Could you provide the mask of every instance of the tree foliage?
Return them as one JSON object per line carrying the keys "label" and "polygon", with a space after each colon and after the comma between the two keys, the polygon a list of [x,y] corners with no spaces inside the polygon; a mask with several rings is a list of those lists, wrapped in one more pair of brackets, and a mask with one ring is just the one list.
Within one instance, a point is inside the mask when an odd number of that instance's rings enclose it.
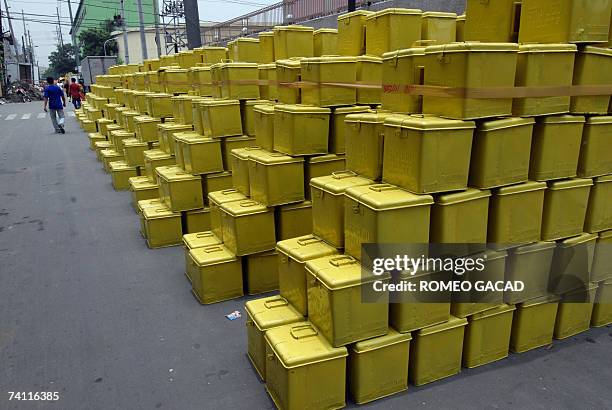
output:
{"label": "tree foliage", "polygon": [[49,55],[49,68],[46,72],[46,74],[57,78],[69,72],[74,72],[76,65],[74,49],[71,44],[65,44],[59,45],[58,43],[56,50]]}
{"label": "tree foliage", "polygon": [[[78,39],[81,46],[81,54],[84,56],[101,56],[105,55],[104,50],[104,42],[111,38],[111,34],[115,29],[115,24],[113,20],[108,19],[95,28],[90,28],[81,32],[79,35]],[[115,41],[109,41],[107,44],[106,51],[108,55],[118,55],[118,48]]]}

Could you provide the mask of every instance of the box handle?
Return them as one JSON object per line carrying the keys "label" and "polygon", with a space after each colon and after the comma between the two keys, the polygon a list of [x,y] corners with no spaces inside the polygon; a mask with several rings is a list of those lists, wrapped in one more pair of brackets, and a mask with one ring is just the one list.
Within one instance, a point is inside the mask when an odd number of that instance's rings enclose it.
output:
{"label": "box handle", "polygon": [[[290,329],[290,333],[293,338],[297,340],[304,338],[316,336],[318,335],[318,331],[311,326],[313,325],[306,324],[305,325],[301,325],[295,326]],[[300,335],[299,332],[304,332],[304,334]]]}
{"label": "box handle", "polygon": [[198,238],[202,238],[209,237],[213,236],[213,233],[209,231],[208,232],[204,232],[196,233],[196,237]]}
{"label": "box handle", "polygon": [[437,43],[437,40],[431,39],[420,39],[422,40],[417,40],[412,43],[412,47],[417,47],[417,49],[420,45],[422,48],[422,44],[429,45]]}
{"label": "box handle", "polygon": [[209,253],[218,252],[223,250],[223,248],[219,245],[211,245],[203,248],[204,252]]}
{"label": "box handle", "polygon": [[284,298],[280,296],[278,296],[273,298],[269,299],[264,302],[264,306],[269,309],[277,307],[287,306],[288,305],[288,301]]}
{"label": "box handle", "polygon": [[382,183],[384,184],[378,184],[370,185],[368,188],[373,191],[377,192],[390,191],[399,189],[395,186],[390,184],[386,184]]}
{"label": "box handle", "polygon": [[285,154],[278,152],[274,152],[269,154],[270,157],[281,157],[285,156]]}
{"label": "box handle", "polygon": [[275,355],[270,353],[271,354],[267,354],[267,360],[269,361],[273,361],[275,357]]}
{"label": "box handle", "polygon": [[226,195],[235,193],[239,192],[235,189],[231,188],[230,189],[226,189],[221,191],[222,196],[223,195]]}
{"label": "box handle", "polygon": [[244,200],[240,202],[240,206],[243,207],[250,207],[256,205],[260,204],[259,203],[253,200],[249,199],[248,200]]}
{"label": "box handle", "polygon": [[356,259],[349,255],[342,255],[330,259],[329,262],[332,266],[339,267],[352,264],[359,263]]}
{"label": "box handle", "polygon": [[250,327],[254,326],[254,322],[252,320],[248,320],[245,322],[246,326],[252,326]]}
{"label": "box handle", "polygon": [[310,237],[302,239],[298,239],[297,243],[302,246],[305,246],[309,244],[318,243],[322,241],[320,239],[313,236],[310,236]]}
{"label": "box handle", "polygon": [[358,175],[354,172],[349,170],[344,170],[342,171],[338,171],[332,172],[332,177],[336,179],[340,179],[352,177],[356,176]]}

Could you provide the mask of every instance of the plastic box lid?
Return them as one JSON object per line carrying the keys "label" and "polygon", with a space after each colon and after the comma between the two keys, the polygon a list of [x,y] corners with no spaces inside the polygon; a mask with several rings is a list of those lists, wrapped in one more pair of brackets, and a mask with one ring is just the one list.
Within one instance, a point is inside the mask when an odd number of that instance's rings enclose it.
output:
{"label": "plastic box lid", "polygon": [[404,190],[396,186],[388,184],[374,184],[366,186],[360,186],[349,188],[344,192],[346,196],[376,211],[397,209],[418,206],[428,206],[434,203],[432,195],[417,195]]}
{"label": "plastic box lid", "polygon": [[231,151],[231,155],[241,160],[248,160],[250,156],[254,153],[260,152],[264,151],[261,148],[257,147],[243,147],[245,148],[240,148],[232,149]]}
{"label": "plastic box lid", "polygon": [[513,249],[511,253],[519,255],[535,252],[539,252],[551,249],[556,247],[556,243],[551,241],[550,242],[546,241],[538,242],[518,247]]}
{"label": "plastic box lid", "polygon": [[387,52],[382,54],[382,59],[384,61],[401,57],[420,56],[425,55],[425,47],[413,47],[415,48],[410,48],[398,50]]}
{"label": "plastic box lid", "polygon": [[451,315],[449,321],[436,325],[424,328],[417,331],[418,336],[426,336],[453,329],[460,327],[466,326],[468,322],[467,319],[462,318],[458,318]]}
{"label": "plastic box lid", "polygon": [[345,115],[353,113],[363,113],[372,112],[369,106],[349,106],[345,107],[340,107],[333,109],[332,114],[333,115]]}
{"label": "plastic box lid", "polygon": [[137,116],[133,119],[137,123],[161,123],[161,119],[148,116]]}
{"label": "plastic box lid", "polygon": [[595,125],[612,124],[612,116],[591,116],[593,117],[589,117],[586,119],[586,123],[591,125]]}
{"label": "plastic box lid", "polygon": [[467,121],[447,119],[439,117],[431,116],[409,115],[395,114],[385,118],[385,126],[398,127],[415,130],[426,130],[430,131],[445,130],[472,129],[476,127],[474,121]]}
{"label": "plastic box lid", "polygon": [[134,138],[126,138],[128,139],[124,139],[123,142],[124,147],[144,147],[148,146],[148,143],[139,141],[138,139]]}
{"label": "plastic box lid", "polygon": [[488,318],[496,316],[502,314],[512,312],[516,309],[514,306],[505,304],[501,305],[491,309],[486,310],[482,312],[477,313],[469,317],[470,322],[474,321]]}
{"label": "plastic box lid", "polygon": [[174,213],[168,208],[164,206],[154,206],[150,207],[142,208],[142,213],[145,219],[149,220],[152,219],[157,219],[171,217],[180,217],[180,213]]}
{"label": "plastic box lid", "polygon": [[259,43],[259,39],[246,37],[242,37],[235,40],[236,44],[243,42],[244,43]]}
{"label": "plastic box lid", "polygon": [[481,190],[472,188],[468,188],[468,189],[464,191],[447,194],[440,195],[435,197],[435,203],[443,206],[456,204],[479,199],[486,198],[491,196],[490,190]]}
{"label": "plastic box lid", "polygon": [[356,61],[362,63],[366,62],[367,63],[371,63],[382,64],[383,59],[381,57],[366,55],[356,56]]}
{"label": "plastic box lid", "polygon": [[531,299],[519,304],[520,307],[525,308],[533,307],[544,304],[553,303],[557,303],[560,301],[560,297],[555,295],[545,295],[547,296],[542,296],[537,298]]}
{"label": "plastic box lid", "polygon": [[207,180],[211,179],[220,178],[231,177],[232,174],[231,171],[220,171],[222,172],[218,172],[207,174],[205,174],[205,176]]}
{"label": "plastic box lid", "polygon": [[407,342],[411,340],[412,338],[410,333],[398,333],[394,328],[389,327],[387,335],[382,336],[358,342],[352,345],[352,350],[357,353],[363,353],[390,346],[401,343]]}
{"label": "plastic box lid", "polygon": [[364,123],[379,124],[383,124],[386,118],[392,114],[386,113],[363,113],[361,114],[350,114],[345,117],[345,123]]}
{"label": "plastic box lid", "polygon": [[360,16],[364,16],[366,17],[371,15],[375,13],[373,11],[363,10],[357,10],[355,11],[339,15],[337,18],[338,21],[353,17]]}
{"label": "plastic box lid", "polygon": [[203,138],[204,137],[200,134],[194,131],[183,131],[185,132],[180,132],[174,133],[174,139],[183,142],[195,139]]}
{"label": "plastic box lid", "polygon": [[346,63],[356,63],[357,60],[356,57],[350,56],[322,56],[320,57],[310,57],[301,59],[300,62],[301,66],[313,65],[318,64],[323,64]]}
{"label": "plastic box lid", "polygon": [[313,325],[308,322],[299,322],[272,328],[266,331],[265,338],[283,366],[289,369],[346,357],[348,354],[346,347],[333,348],[329,343],[318,331]]}
{"label": "plastic box lid", "polygon": [[289,113],[302,114],[330,114],[331,110],[328,108],[324,108],[306,105],[288,104],[279,104],[275,106],[275,110]]}
{"label": "plastic box lid", "polygon": [[506,118],[497,120],[487,121],[480,123],[478,129],[481,131],[493,131],[510,128],[522,126],[532,126],[536,121],[532,118],[527,118],[514,117],[510,118]]}
{"label": "plastic box lid", "polygon": [[209,201],[218,205],[228,202],[235,201],[244,200],[248,198],[246,196],[235,189],[231,188],[225,190],[212,192],[208,193],[208,197]]}
{"label": "plastic box lid", "polygon": [[246,106],[266,105],[276,104],[276,102],[275,101],[265,100],[247,100],[245,103]]}
{"label": "plastic box lid", "polygon": [[329,245],[321,239],[318,238],[313,235],[307,235],[299,237],[293,238],[277,242],[276,250],[284,254],[301,263],[303,263],[309,260],[330,255],[335,255],[338,253],[337,249]]}
{"label": "plastic box lid", "polygon": [[265,64],[258,64],[258,69],[261,70],[266,70],[270,69],[275,70],[276,68],[276,63],[267,63]]}
{"label": "plastic box lid", "polygon": [[[196,72],[205,71],[211,71],[211,66],[197,66],[187,69],[190,71]],[[192,98],[196,96],[183,96]]]}
{"label": "plastic box lid", "polygon": [[592,54],[605,56],[609,57],[612,56],[612,49],[593,46],[587,46],[580,52],[587,54]]}
{"label": "plastic box lid", "polygon": [[559,190],[577,188],[592,186],[593,184],[593,180],[589,178],[572,178],[572,179],[553,181],[548,182],[548,189],[553,191],[555,190]]}
{"label": "plastic box lid", "polygon": [[573,44],[520,44],[519,47],[519,53],[540,53],[544,52],[548,53],[555,52],[577,52],[577,46]]}
{"label": "plastic box lid", "polygon": [[178,138],[181,142],[187,145],[192,145],[209,144],[213,143],[217,144],[219,143],[219,139],[207,137],[201,136],[203,135],[196,134],[196,136],[195,136],[191,134],[186,136],[182,136]]}
{"label": "plastic box lid", "polygon": [[374,19],[382,16],[391,15],[422,15],[423,11],[419,9],[395,8],[388,8],[375,12],[367,17],[367,20]]}
{"label": "plastic box lid", "polygon": [[270,152],[262,150],[261,152],[257,152],[250,155],[249,159],[254,161],[260,164],[267,165],[276,165],[292,163],[304,163],[304,157],[292,157],[281,153],[275,152]]}
{"label": "plastic box lid", "polygon": [[136,167],[135,167],[128,165],[126,161],[122,160],[121,161],[117,161],[109,162],[109,166],[112,170],[117,171],[121,171],[136,170]]}
{"label": "plastic box lid", "polygon": [[309,181],[311,186],[329,193],[333,195],[342,195],[349,188],[357,186],[368,185],[374,184],[374,181],[359,176],[355,173],[351,171],[337,171],[328,176],[313,178]]}
{"label": "plastic box lid", "polygon": [[433,45],[425,48],[425,54],[449,53],[466,52],[518,52],[519,48],[518,44],[514,43],[492,43],[470,42],[463,42],[459,43],[454,43],[442,45]]}
{"label": "plastic box lid", "polygon": [[291,25],[287,26],[275,26],[273,27],[273,31],[295,31],[310,32],[314,32],[314,28],[306,26],[296,25]]}
{"label": "plastic box lid", "polygon": [[314,164],[344,160],[345,159],[343,156],[339,156],[335,154],[325,154],[323,155],[319,155],[315,156],[307,157],[306,162],[309,164]]}
{"label": "plastic box lid", "polygon": [[[115,130],[111,131],[111,135],[123,138],[130,137],[135,137],[135,133],[134,132],[130,132],[122,129],[118,130]],[[145,144],[147,143],[142,143]]]}
{"label": "plastic box lid", "polygon": [[211,245],[219,244],[223,243],[216,236],[213,232],[209,231],[201,232],[187,234],[183,235],[183,242],[186,247],[190,249]]}
{"label": "plastic box lid", "polygon": [[548,124],[574,123],[585,123],[585,116],[562,114],[564,115],[558,115],[539,117],[536,119],[537,123]]}
{"label": "plastic box lid", "polygon": [[273,37],[274,35],[275,34],[271,31],[264,31],[266,32],[261,32],[257,35],[260,37]]}
{"label": "plastic box lid", "polygon": [[544,190],[548,187],[545,182],[528,181],[524,183],[499,188],[494,191],[498,196],[517,194],[523,193],[540,190]]}
{"label": "plastic box lid", "polygon": [[236,255],[231,252],[231,251],[221,244],[217,244],[208,246],[196,248],[189,251],[190,255],[197,265],[201,267],[236,261],[237,260]]}
{"label": "plastic box lid", "polygon": [[241,101],[237,100],[233,100],[229,99],[225,100],[221,99],[207,99],[205,100],[199,101],[199,104],[205,106],[228,106],[235,105],[239,106]]}
{"label": "plastic box lid", "polygon": [[245,309],[255,325],[261,331],[287,324],[303,321],[304,317],[298,312],[293,307],[286,299],[278,295],[269,297],[256,299],[246,302]]}
{"label": "plastic box lid", "polygon": [[222,210],[234,217],[265,213],[273,211],[272,209],[265,206],[253,200],[249,199],[244,200],[228,202],[219,205]]}
{"label": "plastic box lid", "polygon": [[300,69],[300,61],[303,57],[294,57],[294,58],[279,60],[276,61],[276,66],[278,67],[292,69]]}
{"label": "plastic box lid", "polygon": [[159,198],[154,198],[156,199],[139,200],[137,204],[138,209],[141,213],[147,208],[151,207],[164,208],[168,209],[164,202]]}
{"label": "plastic box lid", "polygon": [[312,202],[308,200],[304,201],[291,204],[283,205],[277,207],[280,212],[284,212],[302,209],[312,208]]}
{"label": "plastic box lid", "polygon": [[330,290],[338,290],[356,286],[360,286],[378,280],[385,280],[391,278],[387,272],[382,275],[376,276],[372,273],[362,272],[360,261],[348,255],[331,255],[315,259],[306,262],[306,270],[318,279],[324,286]]}
{"label": "plastic box lid", "polygon": [[314,31],[314,35],[326,33],[331,34],[337,34],[338,32],[338,30],[337,29],[325,28],[321,28]]}
{"label": "plastic box lid", "polygon": [[602,240],[612,239],[612,229],[604,231],[603,231],[599,233],[599,239]]}
{"label": "plastic box lid", "polygon": [[604,176],[597,177],[593,180],[595,184],[612,182],[612,175],[606,175]]}
{"label": "plastic box lid", "polygon": [[262,104],[256,105],[253,107],[253,111],[254,111],[265,114],[273,114],[275,109],[276,105],[271,103],[272,104]]}
{"label": "plastic box lid", "polygon": [[563,248],[567,248],[597,240],[598,234],[584,233],[583,234],[569,238],[558,241],[559,247]]}
{"label": "plastic box lid", "polygon": [[424,12],[422,15],[423,18],[442,18],[455,19],[458,17],[456,13],[445,12],[427,11],[429,12]]}
{"label": "plastic box lid", "polygon": [[200,180],[201,178],[192,174],[187,173],[183,169],[178,166],[164,166],[156,168],[156,173],[162,178],[170,182]]}

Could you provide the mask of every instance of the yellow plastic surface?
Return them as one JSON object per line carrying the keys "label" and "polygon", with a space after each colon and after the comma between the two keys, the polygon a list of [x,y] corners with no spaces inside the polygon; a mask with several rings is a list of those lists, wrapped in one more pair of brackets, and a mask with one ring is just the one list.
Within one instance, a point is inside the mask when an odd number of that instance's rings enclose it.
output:
{"label": "yellow plastic surface", "polygon": [[238,258],[223,245],[219,244],[190,250],[190,257],[192,265],[192,289],[199,302],[203,304],[210,304],[243,296],[243,288],[241,258]]}
{"label": "yellow plastic surface", "polygon": [[599,284],[597,291],[594,308],[593,309],[591,321],[591,326],[598,327],[606,326],[612,323],[612,302],[612,281],[607,281]]}
{"label": "yellow plastic surface", "polygon": [[469,180],[469,185],[478,188],[485,189],[525,182],[528,180],[534,120],[529,118],[520,118],[512,117],[510,118],[480,122],[475,132],[472,145]]}
{"label": "yellow plastic surface", "polygon": [[434,199],[428,195],[416,195],[389,184],[375,184],[367,186],[360,186],[349,188],[345,191],[345,252],[357,259],[361,259],[361,247],[363,243],[425,243],[429,242],[430,209]]}
{"label": "yellow plastic surface", "polygon": [[372,114],[350,114],[345,119],[345,134],[346,168],[366,178],[379,181],[382,176],[384,131],[384,120],[390,114]]}
{"label": "yellow plastic surface", "polygon": [[474,0],[467,0],[466,9],[464,35],[463,39],[457,39],[457,41],[507,42],[516,42],[518,37],[518,25],[520,18],[520,0],[498,0],[494,2],[490,1]]}
{"label": "yellow plastic surface", "polygon": [[256,141],[257,146],[270,151],[274,150],[274,105],[257,105],[253,107],[254,125]]}
{"label": "yellow plastic surface", "polygon": [[569,42],[584,43],[607,43],[612,4],[608,1],[572,0],[522,0],[519,39],[520,43],[565,43]]}
{"label": "yellow plastic surface", "polygon": [[275,235],[274,216],[273,209],[268,208],[250,199],[232,202],[227,202],[220,205],[222,220],[223,240],[228,249],[239,256],[247,255],[274,249],[276,242]]}
{"label": "yellow plastic surface", "polygon": [[308,322],[299,322],[273,328],[267,331],[265,335],[266,343],[266,388],[277,408],[288,410],[296,410],[308,408],[315,408],[338,409],[345,406],[346,366],[346,360],[347,352],[346,348],[333,348],[313,325]]}
{"label": "yellow plastic surface", "polygon": [[239,136],[229,137],[223,138],[222,143],[222,149],[223,165],[225,169],[229,171],[233,171],[231,151],[235,149],[245,148],[252,147],[256,146],[255,137],[245,135],[243,136]]}
{"label": "yellow plastic surface", "polygon": [[376,293],[377,299],[369,303],[362,302],[362,289],[372,286],[374,280],[384,283],[388,283],[389,275],[362,277],[362,271],[360,262],[348,255],[339,256],[327,256],[306,262],[308,307],[308,318],[320,331],[333,346],[337,347],[383,335],[388,332],[388,293],[381,291]]}
{"label": "yellow plastic surface", "polygon": [[365,56],[357,56],[356,77],[357,82],[364,87],[356,89],[356,98],[357,104],[380,104],[382,99],[382,76],[383,66],[381,57]]}
{"label": "yellow plastic surface", "polygon": [[303,236],[313,232],[312,223],[312,205],[311,201],[298,202],[298,203],[280,206],[276,208],[276,223],[277,241]]}
{"label": "yellow plastic surface", "polygon": [[454,13],[430,12],[424,12],[422,18],[421,39],[433,42],[436,44],[446,44],[456,42],[457,24],[457,15]]}
{"label": "yellow plastic surface", "polygon": [[537,242],[532,244],[515,248],[509,252],[505,274],[505,280],[509,282],[522,281],[525,287],[522,292],[506,292],[504,295],[504,302],[510,304],[515,304],[525,302],[529,300],[543,297],[548,294],[549,278],[555,247],[555,242]]}
{"label": "yellow plastic surface", "polygon": [[612,116],[603,116],[601,117],[589,117],[586,121],[580,152],[577,175],[581,177],[591,177],[612,174],[612,150],[609,149],[610,140],[612,137]]}
{"label": "yellow plastic surface", "polygon": [[363,10],[357,10],[352,12],[344,14],[338,16],[338,54],[346,56],[356,56],[365,54],[366,36],[366,18],[374,12]]}
{"label": "yellow plastic surface", "polygon": [[[425,67],[424,84],[430,86],[470,88],[514,87],[518,45],[510,43],[488,43],[466,42],[447,45],[431,46],[425,49]],[[474,119],[499,116],[509,116],[512,111],[512,98],[497,98],[493,99],[481,98],[423,96],[423,112],[456,119]]]}
{"label": "yellow plastic surface", "polygon": [[380,56],[384,53],[395,50],[410,48],[413,44],[421,39],[421,21],[422,11],[417,9],[388,8],[374,13],[366,18],[366,54],[371,55]]}
{"label": "yellow plastic surface", "polygon": [[530,179],[540,181],[575,177],[577,170],[585,118],[581,116],[560,115],[538,118],[534,127],[532,142],[529,175]]}
{"label": "yellow plastic surface", "polygon": [[528,302],[517,305],[514,315],[510,343],[510,349],[516,353],[521,353],[544,346],[552,344],[553,339],[553,335],[559,302],[559,298],[543,297]]}
{"label": "yellow plastic surface", "polygon": [[607,280],[612,280],[612,230],[609,230],[599,233],[595,249],[591,274],[591,281],[595,282],[599,282]]}
{"label": "yellow plastic surface", "polygon": [[501,306],[479,313],[469,317],[465,333],[462,361],[464,366],[468,368],[472,368],[488,364],[507,357],[509,353],[509,347],[511,334],[513,314],[515,307],[510,305],[501,305]]}
{"label": "yellow plastic surface", "polygon": [[[586,288],[570,292],[562,296],[559,306],[555,324],[554,335],[555,339],[564,339],[586,331],[590,328],[591,321],[594,303],[598,286],[597,284],[588,284]],[[564,302],[566,298],[572,302]],[[579,298],[580,302],[577,301]]]}
{"label": "yellow plastic surface", "polygon": [[401,334],[389,327],[389,334],[357,343],[350,349],[347,374],[349,383],[348,390],[355,403],[360,404],[365,403],[403,391],[408,389],[408,368],[411,334]]}
{"label": "yellow plastic surface", "polygon": [[191,210],[185,212],[185,232],[189,234],[194,233],[209,231],[211,230],[210,212],[210,208],[201,208],[203,209]]}
{"label": "yellow plastic surface", "polygon": [[346,128],[345,121],[347,115],[352,114],[370,112],[370,107],[366,105],[361,106],[343,107],[335,108],[332,112],[332,116],[330,126],[329,152],[337,154],[343,154],[346,152],[345,143],[345,132]]}
{"label": "yellow plastic surface", "polygon": [[262,149],[258,147],[246,147],[244,148],[239,148],[231,150],[232,180],[233,187],[240,192],[247,196],[250,196],[250,190],[248,164],[250,153],[262,152]]}
{"label": "yellow plastic surface", "polygon": [[157,206],[143,209],[143,213],[145,229],[145,236],[147,240],[147,245],[151,248],[179,245],[182,239],[181,217],[180,213],[174,213],[165,207]]}
{"label": "yellow plastic surface", "polygon": [[228,190],[216,191],[212,191],[208,192],[208,201],[210,209],[211,223],[211,231],[221,240],[223,239],[222,220],[221,212],[219,206],[224,203],[234,201],[243,200],[247,199],[247,197],[234,189],[226,189]]}
{"label": "yellow plastic surface", "polygon": [[587,209],[590,191],[593,184],[592,179],[575,179],[548,182],[548,188],[545,193],[541,235],[543,240],[554,240],[579,235],[583,230]]}
{"label": "yellow plastic surface", "polygon": [[245,275],[247,294],[252,295],[278,290],[278,255],[274,250],[246,256],[244,260],[245,268]]}
{"label": "yellow plastic surface", "polygon": [[[576,54],[573,80],[573,84],[579,86],[609,86],[612,82],[612,49],[603,48],[587,46]],[[586,96],[576,96],[571,98],[570,111],[573,113],[607,115],[610,98],[609,92],[602,95]]]}
{"label": "yellow plastic surface", "polygon": [[293,25],[289,26],[276,26],[273,28],[274,38],[274,56],[276,60],[285,59],[293,57],[312,57],[314,52],[314,29],[310,27]]}
{"label": "yellow plastic surface", "polygon": [[138,173],[137,168],[129,165],[124,161],[118,161],[116,162],[110,162],[109,166],[112,179],[113,188],[118,191],[123,190],[128,190],[130,187],[129,178],[137,176]]}
{"label": "yellow plastic surface", "polygon": [[233,60],[237,62],[248,62],[255,63],[260,62],[260,46],[259,39],[244,37],[236,38],[233,50]]}
{"label": "yellow plastic surface", "polygon": [[312,235],[305,236],[279,241],[276,246],[279,258],[278,266],[279,278],[279,288],[281,296],[287,299],[298,312],[303,315],[307,315],[308,311],[307,294],[307,275],[305,265],[307,261],[338,253],[337,249],[327,244],[322,240]]}
{"label": "yellow plastic surface", "polygon": [[203,208],[203,199],[201,178],[188,173],[176,166],[164,166],[155,168],[160,185],[160,197],[168,207],[174,212],[185,211],[195,209]]}
{"label": "yellow plastic surface", "polygon": [[321,107],[330,107],[356,104],[356,89],[352,87],[345,87],[332,84],[354,84],[357,80],[357,62],[355,58],[342,56],[338,57],[332,56],[321,57],[305,58],[300,61],[301,80],[307,84],[310,83],[314,86],[307,86],[301,89],[301,103]]}
{"label": "yellow plastic surface", "polygon": [[249,158],[249,181],[251,198],[268,206],[273,206],[302,201],[305,199],[304,194],[304,168],[303,159],[298,157],[293,158],[280,153],[260,152],[262,153],[253,153]]}
{"label": "yellow plastic surface", "polygon": [[288,301],[280,296],[272,296],[268,297],[251,300],[245,303],[245,307],[248,317],[246,322],[247,336],[247,354],[259,376],[265,381],[266,367],[266,342],[264,336],[265,332],[271,328],[293,323],[299,322],[304,320],[303,316],[296,311],[288,302]]}
{"label": "yellow plastic surface", "polygon": [[236,63],[220,63],[221,75],[221,97],[227,99],[260,99],[258,82],[259,76],[257,63],[235,62]]}
{"label": "yellow plastic surface", "polygon": [[274,51],[274,33],[269,31],[265,32],[260,32],[258,36],[259,40],[259,51],[258,58],[257,62],[261,64],[266,64],[275,62]]}
{"label": "yellow plastic surface", "polygon": [[449,120],[435,117],[423,116],[392,115],[385,119],[385,137],[383,160],[383,180],[388,183],[395,184],[412,192],[419,193],[432,193],[463,189],[467,187],[471,147],[475,124],[470,121]]}
{"label": "yellow plastic surface", "polygon": [[221,137],[238,135],[242,135],[242,123],[240,109],[240,104],[238,100],[203,100],[198,103],[201,111],[203,130],[203,135],[210,137]]}
{"label": "yellow plastic surface", "polygon": [[318,57],[328,55],[338,55],[338,30],[334,29],[329,29],[323,28],[314,31],[314,35],[313,39],[314,43],[313,50],[313,56]]}
{"label": "yellow plastic surface", "polygon": [[283,104],[299,104],[301,101],[301,89],[298,87],[292,87],[289,85],[299,81],[301,77],[300,58],[297,57],[293,59],[277,60],[276,65],[275,80],[279,83],[276,88],[278,101]]}
{"label": "yellow plastic surface", "polygon": [[414,333],[411,345],[409,369],[409,379],[414,385],[418,386],[433,382],[440,379],[455,375],[460,372],[464,337],[464,330],[468,320],[451,317],[448,322],[425,328]]}

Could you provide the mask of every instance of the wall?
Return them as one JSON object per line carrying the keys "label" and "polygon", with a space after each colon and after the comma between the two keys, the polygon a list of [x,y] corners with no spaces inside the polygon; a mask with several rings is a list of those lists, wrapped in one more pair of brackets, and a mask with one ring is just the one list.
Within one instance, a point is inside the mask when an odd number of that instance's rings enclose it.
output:
{"label": "wall", "polygon": [[[112,20],[114,15],[120,15],[120,0],[107,0],[103,1],[97,0],[81,0],[75,19],[77,40],[80,32],[88,28],[101,24],[104,20],[108,19]],[[124,0],[126,27],[139,27],[139,20],[138,9],[136,0]],[[150,25],[154,23],[153,14],[153,0],[142,0],[142,5],[145,25]]]}
{"label": "wall", "polygon": [[[143,63],[140,36],[140,31],[135,29],[130,29],[128,32],[128,48],[130,63]],[[155,41],[155,33],[153,28],[146,28],[145,35],[147,48],[148,58],[157,58],[157,49]],[[121,60],[125,60],[123,33],[120,31],[112,33],[118,45],[119,54],[118,54]],[[160,37],[162,54],[165,54],[165,43],[163,34],[160,28]]]}

